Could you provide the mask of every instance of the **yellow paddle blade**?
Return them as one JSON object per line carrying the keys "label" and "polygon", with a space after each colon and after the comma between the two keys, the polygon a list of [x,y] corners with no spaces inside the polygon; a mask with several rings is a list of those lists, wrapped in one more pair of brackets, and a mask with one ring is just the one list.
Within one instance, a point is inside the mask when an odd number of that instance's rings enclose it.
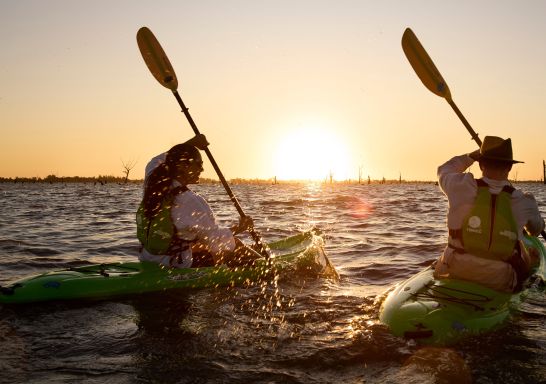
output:
{"label": "yellow paddle blade", "polygon": [[429,90],[437,95],[447,99],[448,101],[451,100],[451,96],[449,88],[442,76],[425,50],[411,29],[407,28],[404,33],[402,39],[402,47],[406,56],[414,70],[422,82]]}
{"label": "yellow paddle blade", "polygon": [[152,32],[146,27],[141,27],[137,33],[137,43],[143,58],[150,71],[160,84],[173,91],[177,90],[178,84],[177,78],[174,70],[166,54]]}

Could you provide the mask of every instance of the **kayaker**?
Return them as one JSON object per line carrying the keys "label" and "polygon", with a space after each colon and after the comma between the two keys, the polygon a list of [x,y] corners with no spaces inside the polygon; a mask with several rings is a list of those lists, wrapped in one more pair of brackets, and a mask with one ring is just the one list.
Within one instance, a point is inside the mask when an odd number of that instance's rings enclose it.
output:
{"label": "kayaker", "polygon": [[[447,218],[447,225],[449,230],[448,245],[436,263],[434,275],[437,278],[454,278],[472,281],[502,292],[520,291],[522,284],[538,261],[536,251],[523,245],[524,230],[531,235],[536,236],[544,229],[544,223],[533,195],[514,188],[507,179],[513,164],[521,162],[513,159],[511,140],[493,136],[485,136],[480,149],[468,154],[454,157],[438,168],[439,185],[448,198],[449,208]],[[483,176],[476,180],[472,173],[464,173],[477,160]]]}
{"label": "kayaker", "polygon": [[203,168],[203,161],[198,149],[204,150],[208,145],[205,135],[199,134],[186,142],[175,146],[150,160],[146,167],[144,185],[144,194],[142,202],[137,213],[137,234],[142,246],[139,257],[140,261],[153,261],[169,267],[182,268],[204,266],[224,263],[229,264],[247,263],[261,257],[234,236],[252,227],[253,223],[252,219],[246,216],[240,219],[239,223],[231,228],[222,228],[217,224],[214,214],[205,199],[188,188],[188,184],[197,184]]}

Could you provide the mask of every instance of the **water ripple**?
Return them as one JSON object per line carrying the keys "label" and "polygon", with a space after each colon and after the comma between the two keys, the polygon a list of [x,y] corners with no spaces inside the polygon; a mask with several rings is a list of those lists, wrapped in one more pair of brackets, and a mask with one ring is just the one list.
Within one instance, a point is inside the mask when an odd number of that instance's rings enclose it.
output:
{"label": "water ripple", "polygon": [[[276,240],[299,231],[316,227],[324,231],[327,252],[342,276],[339,284],[294,274],[254,287],[175,292],[126,298],[106,302],[54,303],[15,307],[0,307],[0,368],[7,382],[83,382],[144,383],[227,382],[282,383],[369,382],[385,383],[406,382],[431,382],[431,378],[409,369],[406,361],[418,361],[420,350],[417,345],[394,337],[377,321],[379,299],[385,290],[430,264],[441,252],[446,243],[445,218],[448,202],[434,184],[410,184],[360,185],[280,184],[276,185],[234,185],[233,189],[246,213],[253,217],[258,230],[266,240]],[[99,263],[136,260],[138,245],[134,220],[142,192],[142,185],[42,184],[0,184],[3,207],[0,217],[0,285],[35,272]],[[546,330],[546,305],[543,288],[531,292],[507,328],[457,346],[454,356],[469,366],[476,383],[545,382]],[[207,198],[221,223],[228,226],[239,219],[221,184],[195,186],[195,190]],[[538,183],[522,186],[535,194],[542,210],[546,207],[546,189]]]}

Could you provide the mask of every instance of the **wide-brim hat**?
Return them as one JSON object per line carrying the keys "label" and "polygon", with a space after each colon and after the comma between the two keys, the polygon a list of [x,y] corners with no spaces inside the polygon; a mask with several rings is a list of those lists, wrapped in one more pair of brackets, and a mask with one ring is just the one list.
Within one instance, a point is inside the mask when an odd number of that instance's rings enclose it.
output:
{"label": "wide-brim hat", "polygon": [[480,149],[480,153],[479,160],[492,160],[501,162],[512,163],[523,163],[522,161],[518,161],[513,159],[512,147],[510,138],[504,139],[494,136],[485,136]]}

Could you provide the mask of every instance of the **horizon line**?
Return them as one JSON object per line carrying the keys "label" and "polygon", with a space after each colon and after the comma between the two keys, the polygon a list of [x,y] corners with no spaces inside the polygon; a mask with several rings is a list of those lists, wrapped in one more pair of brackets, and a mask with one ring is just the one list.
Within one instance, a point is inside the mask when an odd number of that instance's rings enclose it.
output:
{"label": "horizon line", "polygon": [[[420,183],[424,184],[429,183],[437,183],[437,180],[408,180],[400,178],[396,179],[385,179],[387,178],[376,179],[368,178],[359,180],[355,179],[338,180],[334,179],[277,179],[276,177],[268,178],[245,178],[237,177],[227,180],[232,184],[274,184],[307,183],[332,184],[357,184],[361,185],[368,184],[385,184]],[[44,178],[38,177],[0,177],[0,182],[31,182],[46,183],[69,182],[94,182],[105,183],[109,182],[122,183],[141,183],[145,180],[141,178],[137,179],[126,178],[125,176],[100,175],[96,176],[61,176],[49,175]],[[220,180],[215,178],[200,178],[198,184],[221,184]],[[517,180],[508,180],[514,183],[544,183],[544,179]]]}

